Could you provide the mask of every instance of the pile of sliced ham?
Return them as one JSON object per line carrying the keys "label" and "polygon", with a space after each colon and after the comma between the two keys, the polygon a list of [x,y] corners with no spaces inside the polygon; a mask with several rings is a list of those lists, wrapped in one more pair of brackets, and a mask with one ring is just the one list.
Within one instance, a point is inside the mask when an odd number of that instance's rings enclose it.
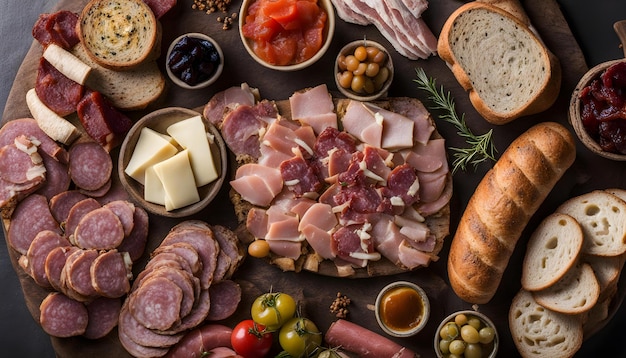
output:
{"label": "pile of sliced ham", "polygon": [[[340,102],[338,112],[325,84],[293,94],[289,99],[290,119],[281,116],[273,102],[265,100],[242,103],[221,103],[223,119],[214,121],[222,131],[225,142],[241,161],[231,185],[243,200],[253,205],[246,215],[246,227],[255,238],[267,240],[273,255],[297,260],[303,255],[314,253],[315,260],[333,260],[337,267],[363,267],[383,257],[405,270],[425,266],[438,257],[437,238],[427,224],[426,218],[447,207],[452,193],[444,140],[435,136],[435,129],[427,111],[419,101],[409,98],[390,99],[384,108],[376,104],[347,100]],[[212,100],[205,108],[205,113],[221,113]],[[250,88],[244,85],[226,91],[252,92]],[[231,98],[255,98],[241,94]],[[341,121],[337,120],[337,113],[343,113]],[[215,97],[225,98],[223,92]]]}
{"label": "pile of sliced ham", "polygon": [[381,33],[394,47],[398,53],[412,60],[425,59],[436,53],[437,39],[424,21],[421,15],[428,7],[428,0],[331,0],[339,17],[346,22],[362,25],[374,24]]}

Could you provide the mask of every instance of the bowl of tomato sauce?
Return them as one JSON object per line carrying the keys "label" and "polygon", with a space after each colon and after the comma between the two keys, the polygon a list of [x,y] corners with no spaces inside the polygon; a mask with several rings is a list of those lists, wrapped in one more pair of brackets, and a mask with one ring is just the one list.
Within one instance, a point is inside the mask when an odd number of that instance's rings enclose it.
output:
{"label": "bowl of tomato sauce", "polygon": [[330,0],[244,0],[241,6],[239,16],[239,27],[241,40],[246,50],[255,61],[268,68],[281,71],[294,71],[304,69],[317,61],[324,55],[331,44],[335,28],[335,20],[334,9]]}

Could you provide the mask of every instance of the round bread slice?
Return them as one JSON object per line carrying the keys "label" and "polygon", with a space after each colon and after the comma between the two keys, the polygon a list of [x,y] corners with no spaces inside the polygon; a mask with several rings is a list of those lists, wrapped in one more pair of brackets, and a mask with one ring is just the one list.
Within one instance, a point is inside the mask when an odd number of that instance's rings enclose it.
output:
{"label": "round bread slice", "polygon": [[600,300],[604,297],[610,296],[617,290],[617,286],[624,263],[624,255],[607,257],[603,256],[583,255],[582,261],[590,264],[598,280],[600,288]]}
{"label": "round bread slice", "polygon": [[616,196],[602,190],[596,190],[570,199],[557,208],[556,212],[568,214],[578,221],[582,228],[584,236],[582,252],[584,254],[603,256],[615,256],[623,254],[626,250],[626,202],[620,199]]}
{"label": "round bread slice", "polygon": [[523,289],[530,291],[535,291],[544,289],[552,285],[562,278],[578,259],[583,243],[583,232],[578,222],[569,215],[558,213],[553,213],[544,219],[532,234],[528,242],[523,264],[521,282]]}
{"label": "round bread slice", "polygon": [[545,357],[558,358],[572,357],[581,347],[583,340],[583,326],[579,315],[569,315],[549,310],[538,304],[530,292],[522,289],[513,299],[509,313],[509,327],[514,343],[522,357],[532,357],[541,358]]}
{"label": "round bread slice", "polygon": [[553,285],[543,290],[532,292],[534,299],[541,305],[551,310],[567,314],[577,314],[589,311],[597,303],[600,293],[600,287],[591,265],[584,263],[579,263],[570,269],[563,278]]}
{"label": "round bread slice", "polygon": [[84,7],[77,24],[77,30],[79,38],[91,58],[101,66],[116,70],[123,70],[132,68],[153,57],[156,53],[155,49],[160,47],[160,34],[158,22],[149,6],[141,0],[92,0]]}

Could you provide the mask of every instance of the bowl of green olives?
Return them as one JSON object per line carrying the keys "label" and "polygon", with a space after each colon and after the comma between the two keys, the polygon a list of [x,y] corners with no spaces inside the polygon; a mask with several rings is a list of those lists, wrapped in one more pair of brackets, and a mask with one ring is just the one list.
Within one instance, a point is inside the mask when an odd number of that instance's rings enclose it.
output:
{"label": "bowl of green olives", "polygon": [[451,314],[442,321],[437,330],[434,339],[434,349],[438,358],[451,357],[478,358],[495,358],[497,354],[499,343],[498,333],[494,324],[489,318],[480,312],[469,310],[455,312]]}
{"label": "bowl of green olives", "polygon": [[394,72],[393,61],[388,51],[380,44],[376,42],[364,39],[351,42],[344,46],[340,51],[337,56],[334,67],[335,82],[339,91],[344,95],[349,98],[362,101],[372,101],[382,97],[386,96],[393,79]]}

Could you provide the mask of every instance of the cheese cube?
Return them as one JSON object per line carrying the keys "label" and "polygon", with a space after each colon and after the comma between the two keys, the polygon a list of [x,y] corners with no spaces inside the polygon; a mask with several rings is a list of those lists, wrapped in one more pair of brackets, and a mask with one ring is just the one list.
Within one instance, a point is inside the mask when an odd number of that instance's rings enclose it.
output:
{"label": "cheese cube", "polygon": [[185,149],[172,157],[158,163],[153,166],[155,172],[163,186],[165,194],[165,207],[168,212],[194,203],[200,200],[190,162],[189,151]]}
{"label": "cheese cube", "polygon": [[157,132],[149,128],[145,127],[141,131],[136,145],[128,164],[125,169],[125,173],[140,183],[145,185],[145,172],[146,168],[175,155],[178,150],[169,140],[163,137],[163,134]]}
{"label": "cheese cube", "polygon": [[197,187],[205,185],[215,180],[218,176],[212,154],[209,141],[207,135],[207,131],[201,116],[195,116],[170,125],[167,129],[167,133],[183,148],[189,150],[191,163]]}
{"label": "cheese cube", "polygon": [[153,166],[151,166],[145,169],[144,199],[149,202],[160,205],[165,205],[165,191],[162,183],[155,171]]}

